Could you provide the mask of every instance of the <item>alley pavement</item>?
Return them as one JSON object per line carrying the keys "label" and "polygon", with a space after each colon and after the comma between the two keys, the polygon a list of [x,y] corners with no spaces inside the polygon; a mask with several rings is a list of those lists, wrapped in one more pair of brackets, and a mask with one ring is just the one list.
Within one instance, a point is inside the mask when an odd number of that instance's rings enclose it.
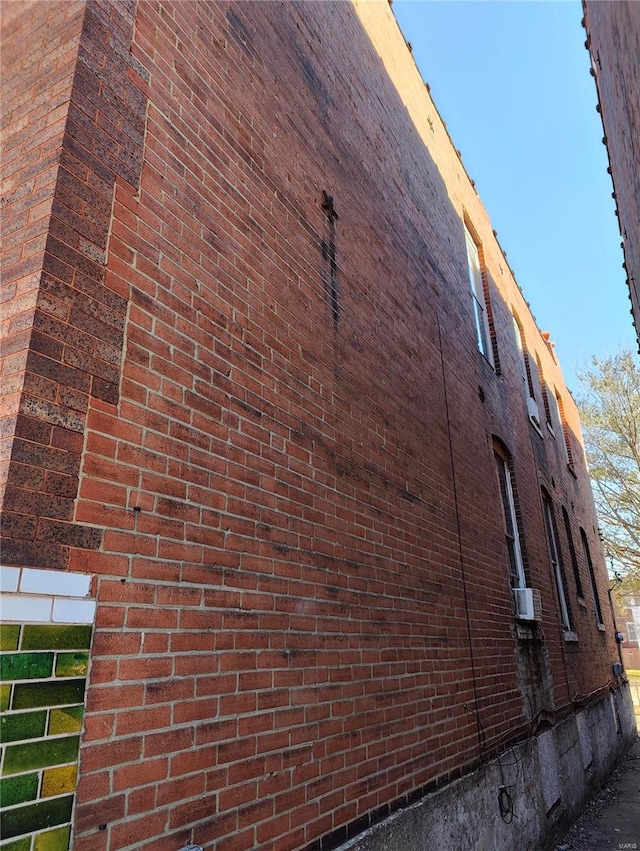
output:
{"label": "alley pavement", "polygon": [[636,738],[635,742],[603,788],[590,803],[585,811],[561,841],[555,843],[555,851],[640,851],[640,738]]}

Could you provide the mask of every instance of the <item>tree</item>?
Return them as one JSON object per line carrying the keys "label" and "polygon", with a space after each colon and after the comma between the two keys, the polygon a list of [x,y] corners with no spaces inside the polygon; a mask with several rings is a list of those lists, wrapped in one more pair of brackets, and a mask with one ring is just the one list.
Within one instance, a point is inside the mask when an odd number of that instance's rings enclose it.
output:
{"label": "tree", "polygon": [[595,499],[606,549],[625,575],[640,579],[640,368],[631,349],[623,349],[619,354],[600,360],[593,357],[591,369],[579,373],[583,393],[578,399]]}

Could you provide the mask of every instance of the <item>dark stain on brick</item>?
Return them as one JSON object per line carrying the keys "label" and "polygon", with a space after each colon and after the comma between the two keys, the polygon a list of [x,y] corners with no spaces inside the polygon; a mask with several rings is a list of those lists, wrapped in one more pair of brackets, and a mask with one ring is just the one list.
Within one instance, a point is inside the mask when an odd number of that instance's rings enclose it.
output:
{"label": "dark stain on brick", "polygon": [[250,31],[243,21],[233,10],[229,8],[226,13],[226,18],[230,28],[230,34],[234,40],[247,55],[254,56],[253,39]]}
{"label": "dark stain on brick", "polygon": [[338,217],[333,205],[333,198],[324,191],[322,206],[325,211],[327,218],[328,236],[326,240],[321,240],[321,247],[322,257],[326,264],[322,274],[325,288],[330,305],[335,330],[337,330],[340,316],[337,254],[336,243],[336,232],[335,223]]}

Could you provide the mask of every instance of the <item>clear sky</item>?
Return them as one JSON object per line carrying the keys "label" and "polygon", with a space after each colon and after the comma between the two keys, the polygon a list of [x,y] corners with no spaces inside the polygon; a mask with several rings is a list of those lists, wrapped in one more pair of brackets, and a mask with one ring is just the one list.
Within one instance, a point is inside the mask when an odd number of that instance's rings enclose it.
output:
{"label": "clear sky", "polygon": [[504,252],[542,331],[550,330],[569,389],[579,390],[575,370],[589,365],[592,354],[600,358],[626,345],[636,348],[619,234],[600,116],[596,113],[597,96],[581,21],[583,9],[579,0],[524,2],[491,2],[487,0],[394,0],[393,11],[440,113],[487,210]]}

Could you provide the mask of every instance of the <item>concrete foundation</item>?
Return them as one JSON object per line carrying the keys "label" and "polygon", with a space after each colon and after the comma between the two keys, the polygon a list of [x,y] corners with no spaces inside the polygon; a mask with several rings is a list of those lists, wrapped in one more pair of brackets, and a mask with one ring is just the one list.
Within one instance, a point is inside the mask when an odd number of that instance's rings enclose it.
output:
{"label": "concrete foundation", "polygon": [[636,728],[629,686],[625,685],[554,726],[509,749],[477,770],[429,795],[419,802],[398,812],[342,845],[338,851],[421,851],[425,849],[449,849],[457,851],[511,851],[515,848],[540,851],[551,846],[555,837],[575,819],[590,796],[604,781],[634,740]]}

